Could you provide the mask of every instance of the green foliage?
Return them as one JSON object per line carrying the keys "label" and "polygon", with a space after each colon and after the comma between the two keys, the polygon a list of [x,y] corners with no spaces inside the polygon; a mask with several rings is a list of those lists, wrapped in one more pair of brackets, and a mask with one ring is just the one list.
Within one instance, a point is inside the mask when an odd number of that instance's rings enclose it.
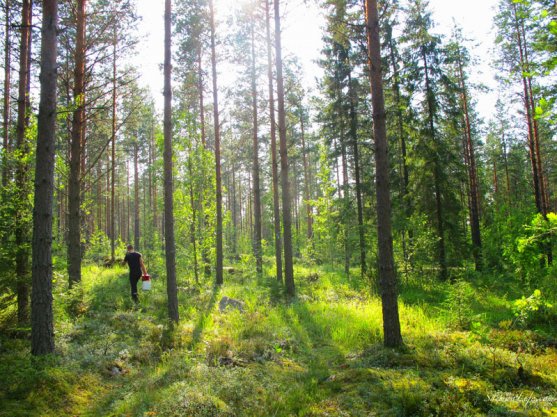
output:
{"label": "green foliage", "polygon": [[86,299],[82,283],[74,283],[71,288],[67,289],[62,295],[60,302],[64,307],[69,317],[73,319],[76,319],[86,313],[88,307],[88,303]]}
{"label": "green foliage", "polygon": [[543,298],[542,293],[538,288],[528,297],[524,296],[512,303],[512,308],[515,318],[516,325],[523,328],[529,326],[534,323],[546,321],[546,323],[552,314],[553,305]]}
{"label": "green foliage", "polygon": [[256,262],[254,254],[251,252],[240,255],[238,266],[243,279],[247,280],[251,280],[256,278],[257,274],[256,267]]}
{"label": "green foliage", "polygon": [[[89,259],[95,263],[99,264],[109,257],[111,252],[111,242],[110,240],[103,231],[98,230],[90,236],[87,247],[86,252],[87,259]],[[121,240],[117,246],[121,248],[123,244]]]}
{"label": "green foliage", "polygon": [[408,249],[408,256],[409,262],[412,268],[418,271],[422,271],[433,264],[435,260],[434,256],[438,238],[435,234],[434,230],[430,227],[427,217],[423,214],[417,213],[413,213],[408,222],[409,230],[413,230],[414,234]]}
{"label": "green foliage", "polygon": [[555,233],[557,225],[557,216],[553,213],[548,213],[546,219],[540,214],[534,215],[529,223],[522,226],[515,239],[515,246],[507,248],[506,253],[515,267],[516,272],[524,281],[535,285],[546,272],[546,258],[548,250],[555,244]]}
{"label": "green foliage", "polygon": [[462,279],[458,279],[449,286],[447,297],[443,303],[443,306],[448,310],[450,323],[458,329],[466,330],[469,329],[474,319],[472,305],[472,303],[476,296],[476,292],[472,285]]}
{"label": "green foliage", "polygon": [[320,169],[318,176],[321,185],[320,196],[317,200],[312,201],[312,204],[315,208],[317,214],[314,217],[314,235],[313,244],[308,254],[310,259],[315,259],[318,263],[322,263],[326,260],[332,260],[337,252],[335,243],[337,233],[338,213],[334,204],[333,195],[335,188],[331,181],[331,171],[327,162],[328,155],[326,147],[323,144],[320,148]]}
{"label": "green foliage", "polygon": [[[177,172],[176,179],[177,185],[174,193],[175,203],[175,218],[177,245],[183,250],[178,250],[178,264],[184,267],[188,276],[194,276],[195,260],[197,260],[198,275],[205,268],[204,260],[213,265],[214,256],[216,215],[215,190],[214,155],[202,144],[198,131],[198,126],[193,114],[183,111],[175,120],[179,134],[175,138]],[[195,240],[195,251],[193,244]]]}
{"label": "green foliage", "polygon": [[545,245],[553,243],[552,239],[557,229],[557,214],[550,212],[545,216],[538,214],[534,216],[529,226],[525,226],[525,230],[530,235],[519,239],[517,243],[518,249],[520,251],[524,251],[529,247],[535,245]]}

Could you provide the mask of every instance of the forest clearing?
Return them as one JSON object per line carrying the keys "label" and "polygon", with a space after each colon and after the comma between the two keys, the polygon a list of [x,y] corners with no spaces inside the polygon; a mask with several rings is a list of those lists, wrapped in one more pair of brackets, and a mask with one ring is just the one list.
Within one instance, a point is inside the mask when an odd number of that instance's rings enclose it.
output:
{"label": "forest clearing", "polygon": [[[156,271],[152,291],[141,293],[140,306],[134,306],[128,294],[127,270],[86,266],[79,291],[68,293],[62,282],[55,284],[57,357],[30,359],[26,339],[3,339],[0,360],[2,379],[1,416],[325,416],[521,416],[554,416],[557,392],[557,352],[555,348],[555,317],[550,324],[543,316],[529,316],[528,328],[516,327],[512,301],[521,292],[475,277],[473,285],[462,281],[452,289],[434,279],[411,280],[402,286],[400,302],[402,331],[405,337],[405,349],[393,350],[382,347],[381,302],[359,279],[346,280],[338,269],[297,266],[298,297],[287,304],[272,274],[257,278],[248,262],[235,268],[222,287],[192,285],[179,288],[180,324],[172,328],[166,320],[166,293]],[[224,296],[243,301],[243,312],[235,308],[219,309],[219,302]]]}
{"label": "forest clearing", "polygon": [[456,22],[468,12],[456,5],[450,29],[436,29],[441,0],[238,0],[41,0],[2,0],[0,6],[3,85],[0,206],[0,416],[189,416],[196,417],[301,416],[557,416],[557,268],[553,259],[557,242],[557,89],[557,5],[554,0],[484,0],[469,0],[479,23],[490,17],[491,33],[469,40],[471,27]]}

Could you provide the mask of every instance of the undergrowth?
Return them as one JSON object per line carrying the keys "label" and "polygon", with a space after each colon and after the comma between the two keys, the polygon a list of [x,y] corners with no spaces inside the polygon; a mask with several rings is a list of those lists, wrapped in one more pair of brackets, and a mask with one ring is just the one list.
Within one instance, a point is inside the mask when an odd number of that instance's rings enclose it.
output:
{"label": "undergrowth", "polygon": [[[28,333],[11,334],[5,321],[0,343],[0,416],[239,416],[534,416],[557,415],[557,373],[556,334],[549,306],[542,324],[536,316],[516,318],[518,295],[485,287],[480,280],[442,284],[423,278],[406,281],[402,289],[400,311],[405,347],[396,351],[382,347],[381,302],[356,275],[348,280],[341,272],[325,267],[296,267],[297,298],[288,301],[270,271],[258,278],[245,262],[228,271],[223,288],[213,288],[209,281],[195,286],[192,280],[179,280],[180,324],[173,326],[166,320],[166,291],[163,280],[155,277],[152,291],[142,293],[139,307],[130,302],[126,270],[119,267],[108,269],[88,265],[83,272],[83,283],[67,292],[64,275],[57,276],[55,284],[56,355],[34,359],[29,352]],[[230,307],[222,313],[218,307],[223,295],[243,302],[243,312]]]}

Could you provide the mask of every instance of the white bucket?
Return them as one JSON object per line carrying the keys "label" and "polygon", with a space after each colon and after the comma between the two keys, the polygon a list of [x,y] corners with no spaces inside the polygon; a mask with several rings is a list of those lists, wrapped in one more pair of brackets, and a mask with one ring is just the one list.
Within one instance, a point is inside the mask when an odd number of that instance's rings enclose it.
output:
{"label": "white bucket", "polygon": [[151,280],[149,275],[147,275],[142,277],[142,290],[147,291],[151,290]]}

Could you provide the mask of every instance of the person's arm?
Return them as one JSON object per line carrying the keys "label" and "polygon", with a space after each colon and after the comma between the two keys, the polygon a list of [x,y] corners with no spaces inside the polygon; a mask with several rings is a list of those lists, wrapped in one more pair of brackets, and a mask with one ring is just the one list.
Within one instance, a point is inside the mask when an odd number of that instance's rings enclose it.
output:
{"label": "person's arm", "polygon": [[121,264],[122,266],[126,264],[127,260],[127,253],[124,258],[121,262]]}
{"label": "person's arm", "polygon": [[139,258],[140,264],[140,266],[143,273],[143,275],[147,275],[147,271],[143,261],[143,258],[141,257]]}

